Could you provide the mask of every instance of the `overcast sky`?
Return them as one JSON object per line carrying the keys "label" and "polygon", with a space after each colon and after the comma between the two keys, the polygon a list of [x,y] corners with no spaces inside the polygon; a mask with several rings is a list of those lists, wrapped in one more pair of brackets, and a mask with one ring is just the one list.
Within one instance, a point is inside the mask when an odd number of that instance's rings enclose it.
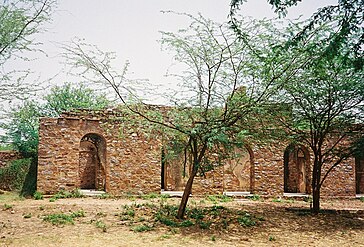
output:
{"label": "overcast sky", "polygon": [[[161,13],[162,10],[170,10],[192,14],[200,13],[204,16],[219,22],[227,21],[230,0],[104,0],[60,0],[58,7],[53,16],[53,21],[45,26],[47,31],[35,37],[37,41],[43,42],[42,48],[48,56],[39,53],[33,54],[37,59],[30,64],[19,61],[10,64],[16,68],[28,67],[36,73],[29,81],[39,76],[40,80],[45,80],[59,74],[49,82],[53,85],[59,85],[68,81],[76,83],[80,78],[71,77],[64,73],[60,73],[63,68],[62,62],[60,44],[68,42],[76,37],[84,39],[89,43],[97,46],[104,51],[114,51],[118,57],[118,64],[119,68],[126,60],[130,61],[129,77],[148,79],[153,83],[160,84],[176,83],[164,76],[172,61],[171,55],[166,52],[162,52],[160,45],[157,41],[161,38],[159,31],[175,31],[180,28],[185,28],[189,21],[184,17]],[[269,4],[264,0],[250,0],[241,7],[241,14],[258,18],[269,18],[276,17]],[[305,18],[309,17],[319,7],[335,2],[327,0],[305,0],[296,7],[290,9],[288,17],[292,19],[301,15]]]}

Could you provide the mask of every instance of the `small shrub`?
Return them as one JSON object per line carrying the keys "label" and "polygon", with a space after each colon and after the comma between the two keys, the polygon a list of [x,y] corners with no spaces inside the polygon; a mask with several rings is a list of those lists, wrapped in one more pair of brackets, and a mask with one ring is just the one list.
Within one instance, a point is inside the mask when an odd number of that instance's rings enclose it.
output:
{"label": "small shrub", "polygon": [[276,241],[276,240],[275,236],[270,235],[268,239],[270,241]]}
{"label": "small shrub", "polygon": [[184,227],[189,227],[195,224],[191,221],[189,220],[185,220],[181,222],[180,221],[179,226]]}
{"label": "small shrub", "polygon": [[152,229],[154,228],[148,225],[144,224],[143,225],[139,225],[132,228],[133,231],[136,232],[142,232],[154,230]]}
{"label": "small shrub", "polygon": [[3,210],[8,210],[13,208],[13,205],[11,204],[4,204],[3,208],[5,209]]}
{"label": "small shrub", "polygon": [[205,211],[202,209],[197,208],[193,208],[190,212],[187,213],[189,217],[194,218],[192,219],[200,220],[204,218],[205,216]]}
{"label": "small shrub", "polygon": [[103,232],[107,232],[107,228],[106,224],[102,221],[96,221],[96,223],[95,223],[97,228],[103,229],[102,230]]}
{"label": "small shrub", "polygon": [[362,202],[364,202],[364,197],[360,197],[359,200]]}
{"label": "small shrub", "polygon": [[239,224],[242,226],[248,227],[255,226],[256,224],[255,220],[253,219],[252,218],[250,214],[246,213],[246,214],[237,218]]}
{"label": "small shrub", "polygon": [[104,193],[98,196],[97,197],[97,198],[102,199],[108,199],[113,198],[113,196],[107,193]]}
{"label": "small shrub", "polygon": [[53,202],[59,199],[70,198],[82,198],[83,196],[80,191],[81,190],[76,189],[70,192],[71,191],[68,191],[62,190],[58,192],[51,197],[49,201],[52,202]]}
{"label": "small shrub", "polygon": [[16,160],[9,162],[7,166],[0,168],[0,185],[3,189],[10,190],[22,190],[24,186],[25,180],[26,182],[26,177],[28,173],[31,166],[31,161],[33,161],[30,158],[26,159],[22,159]]}
{"label": "small shrub", "polygon": [[74,224],[73,218],[69,215],[64,214],[60,213],[62,214],[52,214],[44,216],[43,219],[44,221],[49,222],[53,225],[61,225],[70,224]]}
{"label": "small shrub", "polygon": [[142,195],[141,198],[145,200],[147,200],[154,199],[159,197],[159,195],[155,193],[150,193],[148,194]]}
{"label": "small shrub", "polygon": [[272,202],[278,202],[278,203],[282,202],[282,199],[280,198],[276,198],[272,199]]}
{"label": "small shrub", "polygon": [[214,241],[215,243],[216,239],[216,236],[214,235],[212,236],[211,237],[211,241]]}
{"label": "small shrub", "polygon": [[248,196],[248,200],[249,199],[253,201],[257,201],[261,200],[261,196],[257,194],[253,194],[252,196]]}
{"label": "small shrub", "polygon": [[85,213],[82,209],[75,212],[72,212],[71,215],[72,219],[73,218],[85,217]]}
{"label": "small shrub", "polygon": [[177,224],[179,223],[177,223],[173,220],[160,214],[157,214],[156,219],[158,221],[163,224],[167,226],[176,227],[180,226]]}
{"label": "small shrub", "polygon": [[224,203],[233,201],[233,198],[225,195],[209,195],[208,197],[207,195],[207,200],[208,200],[213,203],[216,204],[219,202],[223,202]]}
{"label": "small shrub", "polygon": [[198,226],[199,224],[200,229],[209,229],[211,224],[212,223],[208,221],[206,222],[202,221],[198,221]]}
{"label": "small shrub", "polygon": [[80,211],[72,212],[70,215],[61,213],[57,214],[50,214],[43,217],[43,221],[49,222],[53,225],[59,225],[70,224],[74,224],[74,218],[84,217],[84,211],[82,210],[78,210]]}
{"label": "small shrub", "polygon": [[33,198],[36,200],[43,200],[43,194],[41,192],[37,191],[33,194]]}

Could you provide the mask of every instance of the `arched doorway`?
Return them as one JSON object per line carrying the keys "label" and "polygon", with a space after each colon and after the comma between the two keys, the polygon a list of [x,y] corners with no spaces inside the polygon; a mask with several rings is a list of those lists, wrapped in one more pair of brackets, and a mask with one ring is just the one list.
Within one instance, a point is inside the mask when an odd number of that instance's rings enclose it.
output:
{"label": "arched doorway", "polygon": [[253,168],[254,164],[253,159],[253,153],[249,147],[245,146],[240,148],[236,147],[230,151],[231,158],[227,160],[224,166],[224,177],[223,181],[224,185],[224,191],[228,194],[228,192],[244,192],[248,193],[253,192],[253,175],[254,173]]}
{"label": "arched doorway", "polygon": [[101,136],[93,133],[85,134],[81,139],[80,143],[79,156],[79,167],[80,189],[85,189],[106,190],[106,176],[105,172],[106,158],[106,143],[105,139]]}
{"label": "arched doorway", "polygon": [[286,149],[284,153],[284,193],[309,193],[309,173],[310,175],[309,168],[310,170],[309,161],[310,161],[309,156],[309,152],[305,147],[301,146],[290,145]]}

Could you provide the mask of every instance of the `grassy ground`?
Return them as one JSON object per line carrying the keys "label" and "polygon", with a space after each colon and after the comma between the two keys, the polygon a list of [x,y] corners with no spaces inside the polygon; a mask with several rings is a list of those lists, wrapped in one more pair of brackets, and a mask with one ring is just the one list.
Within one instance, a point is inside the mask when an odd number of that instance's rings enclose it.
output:
{"label": "grassy ground", "polygon": [[364,202],[357,200],[333,201],[323,201],[322,206],[324,212],[317,216],[309,215],[309,203],[304,201],[261,199],[256,200],[242,199],[232,200],[223,197],[213,196],[202,198],[191,198],[189,202],[186,219],[182,221],[176,220],[175,215],[179,199],[158,197],[154,195],[148,195],[142,198],[68,198],[62,199],[61,196],[41,200],[23,199],[12,193],[0,194],[0,246],[94,246],[98,245],[111,246],[208,246],[212,245],[227,246],[364,246]]}

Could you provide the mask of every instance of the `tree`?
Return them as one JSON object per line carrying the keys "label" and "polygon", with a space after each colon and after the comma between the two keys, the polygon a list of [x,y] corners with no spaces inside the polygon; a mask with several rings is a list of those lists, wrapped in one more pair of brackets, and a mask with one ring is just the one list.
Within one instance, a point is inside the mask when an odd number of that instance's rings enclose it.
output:
{"label": "tree", "polygon": [[[278,67],[285,63],[287,57],[294,56],[300,59],[307,58],[307,63],[292,76],[288,82],[280,84],[280,89],[273,100],[293,106],[291,118],[279,116],[280,111],[274,117],[282,120],[281,124],[287,128],[288,132],[294,141],[308,146],[313,153],[312,185],[313,204],[312,213],[317,214],[320,208],[320,194],[321,188],[328,175],[341,163],[358,152],[360,140],[362,136],[364,115],[364,76],[363,69],[359,70],[356,65],[357,58],[355,52],[349,48],[353,45],[349,43],[335,52],[335,56],[327,56],[327,50],[330,45],[326,42],[332,35],[333,30],[331,25],[325,24],[314,30],[294,46],[282,47],[274,52]],[[351,42],[356,43],[357,40],[352,38]]]}
{"label": "tree", "polygon": [[[132,90],[125,86],[125,69],[120,75],[110,67],[111,61],[107,53],[103,53],[99,50],[93,50],[91,46],[80,42],[65,47],[67,56],[76,68],[83,68],[85,78],[89,76],[112,87],[120,99],[130,111],[144,119],[150,123],[155,124],[173,141],[178,143],[177,147],[192,157],[192,170],[188,179],[177,214],[178,218],[183,218],[193,183],[195,177],[208,171],[220,164],[216,162],[211,162],[207,153],[217,153],[219,157],[228,158],[229,152],[225,151],[237,146],[241,146],[254,137],[252,129],[257,128],[257,123],[252,123],[256,118],[257,112],[272,92],[275,78],[268,80],[263,79],[268,75],[266,69],[262,66],[263,58],[277,41],[276,30],[267,22],[258,22],[251,20],[244,20],[239,25],[250,35],[244,40],[238,39],[227,24],[218,24],[206,19],[201,16],[195,17],[187,15],[191,20],[189,27],[181,30],[177,33],[162,32],[162,47],[174,51],[176,61],[183,65],[185,70],[182,74],[176,75],[180,82],[178,89],[170,93],[165,93],[169,98],[170,105],[164,113],[156,111],[152,113],[138,97],[130,103],[126,97]],[[281,67],[281,74],[289,75],[291,71],[286,71],[286,67]]]}
{"label": "tree", "polygon": [[[339,0],[336,5],[328,5],[319,9],[313,14],[302,28],[296,32],[290,42],[291,44],[295,44],[305,38],[309,37],[310,33],[324,24],[331,24],[334,30],[331,34],[327,41],[329,44],[326,50],[326,55],[333,56],[342,48],[347,46],[348,40],[352,44],[351,48],[355,58],[355,66],[361,68],[363,67],[363,55],[364,35],[363,31],[364,15],[364,0]],[[290,7],[298,5],[302,0],[287,0],[283,1],[279,0],[268,0],[268,2],[281,17],[285,17]],[[246,0],[231,0],[230,7],[230,22],[231,26],[239,36],[243,37],[243,33],[239,29],[238,25],[236,25],[237,21],[236,13],[238,12],[239,8]],[[356,39],[354,43],[352,39],[353,35]]]}
{"label": "tree", "polygon": [[[314,161],[312,175],[313,213],[318,213],[320,206],[320,189],[330,172],[343,161],[358,151],[358,146],[363,120],[363,48],[364,36],[362,24],[364,19],[363,10],[364,4],[362,0],[344,0],[335,5],[329,5],[320,9],[304,23],[292,25],[290,31],[285,34],[288,38],[284,46],[278,45],[273,48],[273,58],[266,60],[267,66],[272,78],[277,76],[276,68],[284,67],[290,57],[297,57],[293,65],[299,61],[305,66],[295,68],[296,73],[291,73],[292,77],[287,83],[279,83],[280,78],[276,80],[279,90],[275,100],[292,106],[293,114],[292,122],[285,122],[288,116],[278,116],[283,112],[270,112],[278,114],[273,117],[282,120],[281,124],[286,127],[294,140],[308,145],[313,153]],[[231,0],[230,24],[239,38],[244,39],[246,35],[236,24],[237,20],[236,13],[245,0]],[[285,1],[268,1],[279,15],[285,16],[289,7],[298,4],[299,0]]]}
{"label": "tree", "polygon": [[7,71],[5,66],[8,61],[16,58],[26,60],[28,59],[22,55],[25,51],[35,50],[35,46],[40,44],[34,41],[33,36],[42,31],[42,25],[49,20],[55,1],[51,0],[3,0],[0,6],[0,86],[2,90],[0,92],[0,100],[4,100],[11,99],[15,97],[20,98],[24,97],[25,94],[29,94],[34,88],[34,83],[26,83],[24,80],[30,72],[26,70],[22,71],[14,71],[16,70]]}
{"label": "tree", "polygon": [[46,102],[42,104],[34,101],[24,101],[21,106],[12,108],[9,115],[10,123],[5,123],[0,125],[7,133],[1,139],[6,143],[11,143],[13,148],[21,153],[24,158],[31,158],[31,166],[29,170],[27,186],[23,187],[23,192],[26,194],[32,194],[35,190],[36,186],[36,182],[38,154],[38,138],[39,118],[43,116],[58,116],[63,112],[73,110],[80,108],[101,109],[107,106],[109,101],[102,95],[98,95],[96,92],[81,85],[77,87],[71,86],[71,83],[67,83],[62,86],[57,86],[51,89],[50,94],[46,95],[44,98]]}
{"label": "tree", "polygon": [[81,84],[79,87],[73,87],[70,83],[66,83],[61,86],[56,86],[52,88],[50,93],[43,98],[47,101],[44,107],[45,114],[48,116],[59,116],[61,113],[79,108],[91,108],[95,110],[106,108],[110,103],[104,94],[97,95],[95,91]]}

